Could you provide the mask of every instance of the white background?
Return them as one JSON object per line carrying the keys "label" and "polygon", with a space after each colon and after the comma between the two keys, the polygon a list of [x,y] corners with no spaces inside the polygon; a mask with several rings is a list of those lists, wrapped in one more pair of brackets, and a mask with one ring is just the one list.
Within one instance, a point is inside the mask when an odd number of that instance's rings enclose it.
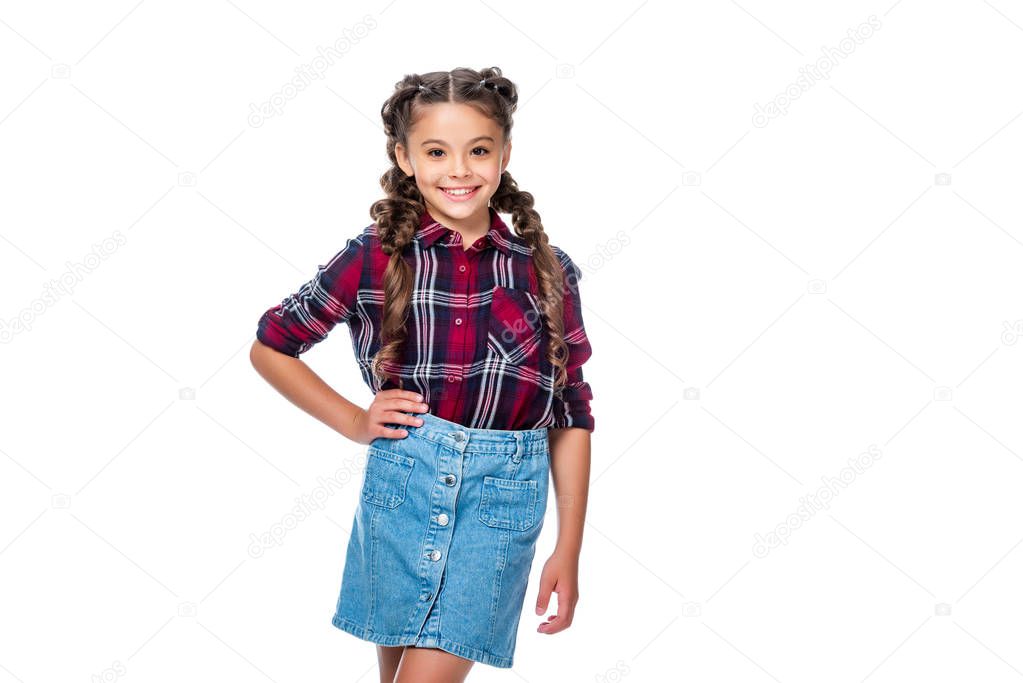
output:
{"label": "white background", "polygon": [[[387,163],[378,109],[404,73],[497,65],[521,88],[509,171],[535,198],[547,230],[584,270],[580,293],[594,354],[583,370],[595,390],[592,481],[575,624],[555,637],[536,634],[536,582],[556,536],[553,498],[526,599],[512,672],[476,664],[471,681],[1018,681],[1023,675],[1022,383],[1023,342],[1021,186],[1023,11],[1012,2],[710,3],[379,3],[147,2],[3,4],[0,8],[0,402],[0,681],[376,681],[374,647],[330,626],[362,465],[362,450],[298,410],[258,377],[246,357],[260,314],[296,288],[366,224]],[[333,386],[363,406],[370,402],[343,327],[302,357]],[[254,127],[249,108],[270,99],[323,49],[346,35],[353,40],[317,81]],[[795,88],[784,114],[754,123],[754,115],[829,54],[830,76]],[[281,542],[253,555],[251,539],[276,530]],[[324,505],[297,521],[296,502],[318,495]],[[782,528],[787,542],[757,553],[756,544]],[[797,514],[827,490],[827,506]]]}

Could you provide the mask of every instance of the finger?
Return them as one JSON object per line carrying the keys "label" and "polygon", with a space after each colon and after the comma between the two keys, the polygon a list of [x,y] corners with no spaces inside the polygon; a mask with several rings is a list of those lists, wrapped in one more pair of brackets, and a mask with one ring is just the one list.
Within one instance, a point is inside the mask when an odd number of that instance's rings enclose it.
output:
{"label": "finger", "polygon": [[555,584],[555,580],[546,577],[541,575],[538,595],[536,603],[535,611],[537,615],[542,615],[547,610],[553,588]]}
{"label": "finger", "polygon": [[420,401],[409,400],[405,398],[398,397],[390,398],[385,397],[381,398],[379,393],[373,402],[377,410],[386,411],[410,412],[415,413],[428,411],[428,405]]}
{"label": "finger", "polygon": [[573,623],[574,617],[574,605],[570,602],[566,604],[564,609],[561,609],[559,604],[559,612],[556,616],[558,621],[558,631],[563,630],[568,628]]}
{"label": "finger", "polygon": [[565,615],[559,614],[551,616],[547,622],[541,624],[538,628],[538,632],[549,634],[557,633],[566,629],[571,625],[571,618]]}
{"label": "finger", "polygon": [[385,438],[404,438],[408,435],[408,431],[401,428],[401,425],[408,425],[418,427],[422,425],[424,421],[420,417],[395,410],[377,410],[373,418],[373,422],[379,427],[379,434]]}
{"label": "finger", "polygon": [[428,405],[420,401],[416,401],[401,398],[388,401],[388,408],[399,411],[414,412],[426,412],[428,409]]}
{"label": "finger", "polygon": [[557,613],[549,617],[547,622],[540,624],[538,631],[544,633],[556,633],[568,628],[573,621],[575,606],[578,599],[578,595],[576,591],[567,587],[563,587],[559,590],[555,589],[558,601],[557,608]]}
{"label": "finger", "polygon": [[403,424],[415,426],[421,426],[423,423],[423,419],[415,415],[410,415],[404,412],[393,410],[389,410],[382,414],[382,421],[391,424]]}
{"label": "finger", "polygon": [[557,615],[549,616],[546,621],[540,624],[537,629],[537,632],[549,634],[557,632],[558,619]]}
{"label": "finger", "polygon": [[421,402],[424,397],[419,393],[407,390],[397,389],[389,389],[378,392],[378,394],[383,394],[383,398],[388,399],[402,399],[414,402]]}
{"label": "finger", "polygon": [[397,439],[406,438],[408,434],[407,430],[398,428],[389,428],[380,426],[373,432],[377,438]]}

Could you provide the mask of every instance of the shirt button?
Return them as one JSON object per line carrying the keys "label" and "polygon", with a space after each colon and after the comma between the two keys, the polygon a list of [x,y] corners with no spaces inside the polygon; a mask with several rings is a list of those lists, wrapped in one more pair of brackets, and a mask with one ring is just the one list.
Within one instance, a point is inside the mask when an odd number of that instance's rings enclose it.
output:
{"label": "shirt button", "polygon": [[456,325],[460,325],[462,323],[462,319],[457,317],[455,321]]}
{"label": "shirt button", "polygon": [[440,526],[447,526],[449,519],[448,515],[446,513],[442,513],[437,516],[437,521]]}
{"label": "shirt button", "polygon": [[446,485],[450,486],[454,486],[456,482],[456,478],[453,474],[449,474],[444,477],[444,481]]}
{"label": "shirt button", "polygon": [[441,557],[441,553],[440,551],[435,549],[430,554],[430,559],[433,561],[438,561]]}
{"label": "shirt button", "polygon": [[466,270],[466,266],[464,265],[460,265],[459,267],[459,271],[462,272],[463,272]]}
{"label": "shirt button", "polygon": [[449,382],[453,382],[455,381],[455,377],[452,375],[448,375],[447,377],[447,381]]}

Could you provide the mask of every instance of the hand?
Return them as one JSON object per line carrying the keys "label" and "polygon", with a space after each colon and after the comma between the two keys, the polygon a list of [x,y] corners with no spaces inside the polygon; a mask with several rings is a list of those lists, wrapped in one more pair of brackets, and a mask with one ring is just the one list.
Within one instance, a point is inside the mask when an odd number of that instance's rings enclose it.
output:
{"label": "hand", "polygon": [[548,634],[553,634],[568,628],[572,622],[576,604],[578,600],[578,556],[570,553],[560,553],[555,551],[545,564],[541,574],[535,613],[542,616],[547,609],[552,590],[558,594],[558,612],[539,625],[537,632]]}
{"label": "hand", "polygon": [[399,389],[389,389],[377,392],[369,408],[359,412],[354,419],[354,433],[350,438],[360,444],[367,445],[377,438],[405,438],[408,434],[407,430],[396,428],[387,428],[385,424],[403,424],[419,426],[424,422],[419,417],[405,414],[405,412],[428,412],[428,406],[421,402],[423,397],[415,392]]}

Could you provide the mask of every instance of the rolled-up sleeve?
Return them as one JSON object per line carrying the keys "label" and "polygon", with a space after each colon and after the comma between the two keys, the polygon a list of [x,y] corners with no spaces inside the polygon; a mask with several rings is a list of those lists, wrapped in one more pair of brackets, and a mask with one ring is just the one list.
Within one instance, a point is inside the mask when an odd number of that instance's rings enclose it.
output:
{"label": "rolled-up sleeve", "polygon": [[592,356],[592,349],[586,333],[583,321],[579,282],[582,277],[582,273],[565,251],[558,249],[556,252],[564,270],[564,336],[569,352],[566,364],[567,383],[564,387],[560,398],[556,396],[553,401],[553,412],[555,421],[554,428],[577,427],[593,432],[595,423],[590,404],[593,396],[590,384],[584,380],[582,366]]}
{"label": "rolled-up sleeve", "polygon": [[290,356],[297,357],[325,338],[333,327],[350,319],[355,312],[356,300],[362,276],[365,233],[351,239],[324,265],[320,265],[315,275],[277,305],[265,311],[258,322],[256,337],[264,344]]}

